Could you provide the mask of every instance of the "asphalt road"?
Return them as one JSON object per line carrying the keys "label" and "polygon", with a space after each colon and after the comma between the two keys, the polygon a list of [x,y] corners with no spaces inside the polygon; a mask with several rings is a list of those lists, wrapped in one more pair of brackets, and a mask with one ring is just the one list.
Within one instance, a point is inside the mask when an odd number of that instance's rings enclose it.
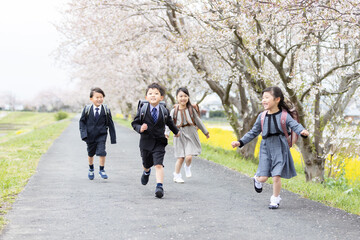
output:
{"label": "asphalt road", "polygon": [[[164,163],[165,167],[164,198],[160,199],[155,198],[155,179],[153,170],[148,185],[144,186],[140,183],[142,169],[138,145],[139,135],[130,129],[117,126],[118,145],[107,145],[108,155],[105,168],[110,178],[103,181],[97,174],[92,182],[87,177],[88,170],[86,144],[80,140],[77,118],[72,123],[54,143],[46,154],[42,156],[36,174],[32,177],[24,190],[18,197],[7,217],[9,223],[0,235],[1,240],[62,239],[271,239],[310,239],[314,240],[337,239],[360,239],[360,216],[354,215],[303,198],[282,189],[281,195],[283,200],[279,209],[271,211],[267,208],[272,191],[271,185],[265,185],[263,193],[259,194],[254,191],[251,178],[206,160],[194,158],[192,170],[193,177],[185,180],[185,184],[177,184],[172,181],[172,174],[175,162],[172,147],[168,145]],[[98,170],[98,158],[94,165]]]}

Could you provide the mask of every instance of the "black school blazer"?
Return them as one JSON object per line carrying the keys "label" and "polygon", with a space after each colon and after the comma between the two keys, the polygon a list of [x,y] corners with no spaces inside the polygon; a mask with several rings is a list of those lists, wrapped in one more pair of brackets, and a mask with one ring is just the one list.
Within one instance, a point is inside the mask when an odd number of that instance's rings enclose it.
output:
{"label": "black school blazer", "polygon": [[87,143],[96,142],[106,141],[107,137],[107,130],[109,129],[111,144],[116,144],[116,136],[115,129],[111,114],[110,109],[108,109],[108,126],[106,126],[106,118],[104,106],[103,105],[98,119],[96,122],[94,115],[93,107],[91,107],[88,117],[86,119],[85,107],[82,113],[81,117],[79,121],[79,124],[81,139],[87,142]]}
{"label": "black school blazer", "polygon": [[[138,110],[136,115],[134,119],[131,124],[134,130],[141,135],[139,145],[140,148],[145,150],[152,151],[156,143],[162,143],[165,147],[167,144],[167,139],[165,136],[165,125],[167,125],[172,132],[176,135],[179,131],[172,119],[169,113],[169,109],[166,109],[167,113],[167,120],[165,124],[164,121],[162,112],[159,112],[157,122],[155,123],[153,122],[152,117],[150,111],[150,105],[149,103],[143,122],[147,124],[148,129],[141,133],[140,134],[140,129],[142,124],[140,120],[140,109]],[[160,107],[158,111],[162,111]]]}

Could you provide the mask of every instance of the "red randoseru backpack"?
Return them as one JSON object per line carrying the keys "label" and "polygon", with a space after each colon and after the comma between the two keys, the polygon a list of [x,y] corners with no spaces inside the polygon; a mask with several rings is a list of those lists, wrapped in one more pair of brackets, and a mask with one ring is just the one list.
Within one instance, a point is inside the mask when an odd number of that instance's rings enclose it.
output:
{"label": "red randoseru backpack", "polygon": [[[296,142],[298,138],[298,136],[292,129],[290,134],[289,136],[288,130],[286,126],[286,118],[288,113],[287,111],[283,109],[281,115],[281,127],[288,142],[289,147],[291,148]],[[264,121],[266,114],[269,111],[263,111],[261,115],[261,128],[263,132],[263,127]],[[293,119],[299,122],[299,120],[297,114],[294,114],[294,115]]]}

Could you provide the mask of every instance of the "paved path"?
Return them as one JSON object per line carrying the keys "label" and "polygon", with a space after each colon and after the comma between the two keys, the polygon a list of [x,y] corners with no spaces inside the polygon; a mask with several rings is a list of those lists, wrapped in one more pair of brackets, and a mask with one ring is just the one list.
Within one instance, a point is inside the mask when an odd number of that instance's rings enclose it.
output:
{"label": "paved path", "polygon": [[165,195],[162,200],[154,197],[155,182],[153,173],[147,186],[141,186],[140,177],[142,172],[138,146],[139,135],[132,130],[117,126],[118,144],[108,146],[108,155],[106,169],[109,176],[109,180],[101,180],[98,176],[92,181],[87,180],[87,159],[85,143],[80,141],[77,118],[54,143],[47,153],[42,156],[37,171],[19,197],[8,215],[9,223],[1,235],[0,239],[7,240],[14,239],[18,240],[81,239],[256,239],[360,239],[360,217],[307,200],[287,191],[282,191],[283,201],[280,210],[267,210],[268,201],[271,194],[271,187],[266,185],[262,194],[257,194],[253,189],[251,179],[236,172],[202,159],[195,159],[193,163],[193,177],[186,180],[186,184],[176,184],[172,182],[172,173],[174,165],[173,150],[168,146],[165,161]]}

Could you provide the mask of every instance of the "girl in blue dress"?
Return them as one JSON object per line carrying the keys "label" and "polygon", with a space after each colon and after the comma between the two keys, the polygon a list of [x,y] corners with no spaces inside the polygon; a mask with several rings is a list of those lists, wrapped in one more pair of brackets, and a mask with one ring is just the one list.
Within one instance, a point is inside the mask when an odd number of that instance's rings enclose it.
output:
{"label": "girl in blue dress", "polygon": [[284,100],[284,95],[279,87],[274,86],[265,89],[262,93],[262,103],[266,112],[266,115],[260,114],[251,130],[247,133],[238,141],[234,141],[231,143],[232,147],[242,147],[258,136],[262,131],[262,141],[260,146],[259,163],[257,171],[253,179],[256,192],[260,193],[262,190],[262,185],[267,181],[269,177],[273,177],[273,194],[270,199],[269,209],[277,209],[280,204],[281,177],[288,179],[296,176],[296,173],[288,142],[282,129],[281,120],[282,111],[284,110],[288,113],[286,116],[286,128],[294,131],[297,135],[301,135],[303,137],[307,137],[310,133],[299,123],[293,119],[292,113]]}

